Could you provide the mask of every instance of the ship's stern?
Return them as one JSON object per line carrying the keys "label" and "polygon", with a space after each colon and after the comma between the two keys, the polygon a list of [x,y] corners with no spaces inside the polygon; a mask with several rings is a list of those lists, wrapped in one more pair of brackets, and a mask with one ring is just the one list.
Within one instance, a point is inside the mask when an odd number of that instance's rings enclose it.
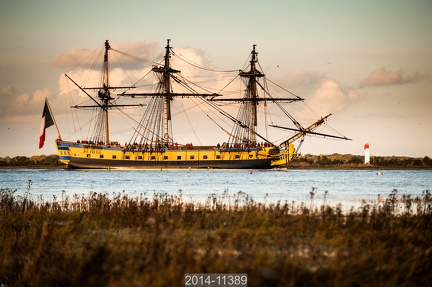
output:
{"label": "ship's stern", "polygon": [[60,139],[56,139],[55,142],[59,162],[64,163],[62,164],[68,165],[70,161],[71,156],[70,155],[69,145],[70,147],[71,143],[69,142],[63,141]]}

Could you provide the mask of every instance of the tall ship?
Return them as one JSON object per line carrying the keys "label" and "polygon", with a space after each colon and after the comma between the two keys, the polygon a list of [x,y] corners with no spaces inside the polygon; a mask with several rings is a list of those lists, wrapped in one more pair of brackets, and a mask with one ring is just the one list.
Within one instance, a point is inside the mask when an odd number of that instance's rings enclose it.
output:
{"label": "tall ship", "polygon": [[[276,96],[267,89],[268,81],[260,66],[255,44],[244,69],[235,71],[235,77],[243,83],[242,94],[234,97],[223,89],[215,90],[193,82],[183,77],[180,71],[172,67],[171,58],[178,57],[185,63],[207,72],[222,73],[196,64],[174,51],[168,39],[163,55],[163,59],[159,62],[148,61],[113,48],[107,40],[103,46],[103,59],[101,76],[97,85],[79,83],[69,75],[64,75],[72,87],[81,94],[81,104],[71,104],[71,109],[83,109],[91,111],[90,130],[84,139],[64,140],[60,136],[55,142],[60,162],[72,169],[112,169],[121,168],[144,169],[270,169],[288,165],[296,156],[305,136],[312,135],[331,137],[346,140],[346,137],[320,133],[313,131],[325,122],[331,114],[320,117],[313,123],[303,126],[288,112],[287,105],[305,100],[279,86],[279,90],[287,92],[285,96]],[[139,84],[145,77],[130,85],[113,84],[110,59],[112,51],[151,66],[146,76],[152,74],[155,80]],[[202,112],[206,120],[214,125],[202,135],[209,138],[214,128],[226,135],[212,145],[193,144],[192,137],[197,136],[192,124],[191,140],[183,142],[177,140],[175,127],[191,124],[191,109],[177,103],[186,100],[193,104],[194,109]],[[114,138],[111,129],[111,122],[119,123],[113,118],[113,111],[122,116],[131,126],[124,129],[130,133],[127,141],[121,142]],[[259,108],[268,109],[271,104],[280,110],[280,124],[268,124],[267,117],[261,124]],[[268,136],[268,128],[288,130],[291,134],[285,138],[272,141]],[[182,107],[185,118],[182,122],[176,122],[174,107]],[[133,117],[130,111],[139,111],[138,116]],[[116,67],[125,67],[116,62]],[[154,90],[145,89],[150,85]],[[232,82],[228,81],[225,88]]]}

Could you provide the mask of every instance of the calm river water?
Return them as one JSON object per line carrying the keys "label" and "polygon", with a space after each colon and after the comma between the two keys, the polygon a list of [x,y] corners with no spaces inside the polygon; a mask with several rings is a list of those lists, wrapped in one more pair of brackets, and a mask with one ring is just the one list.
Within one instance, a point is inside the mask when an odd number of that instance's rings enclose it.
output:
{"label": "calm river water", "polygon": [[357,207],[364,201],[372,203],[377,200],[378,196],[386,197],[395,189],[402,195],[420,196],[425,190],[432,190],[432,170],[382,170],[383,175],[378,175],[376,170],[288,170],[284,171],[238,170],[169,170],[161,171],[147,170],[125,171],[104,171],[100,170],[86,171],[31,169],[0,169],[0,189],[16,189],[16,195],[23,195],[30,187],[30,193],[33,199],[53,200],[55,194],[59,200],[62,196],[87,195],[91,192],[102,192],[112,195],[119,193],[124,193],[133,197],[143,196],[152,198],[154,194],[165,193],[171,195],[181,195],[183,199],[189,201],[204,202],[210,196],[220,197],[224,196],[235,197],[241,195],[252,199],[256,202],[267,203],[285,202],[308,203],[312,201],[310,192],[314,191],[313,202],[318,205],[323,203],[330,204],[341,203],[343,207],[348,208],[352,206]]}

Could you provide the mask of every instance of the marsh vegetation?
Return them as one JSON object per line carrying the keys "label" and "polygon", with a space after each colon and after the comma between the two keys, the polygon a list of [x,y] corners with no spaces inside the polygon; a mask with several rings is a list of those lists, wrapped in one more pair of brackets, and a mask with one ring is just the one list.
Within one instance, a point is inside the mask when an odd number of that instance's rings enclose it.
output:
{"label": "marsh vegetation", "polygon": [[313,193],[309,203],[282,202],[267,204],[255,202],[246,194],[211,196],[203,203],[187,202],[179,191],[178,195],[156,194],[151,197],[131,197],[123,193],[111,195],[104,193],[92,193],[88,195],[60,196],[50,201],[31,198],[29,192],[18,197],[13,190],[2,188],[0,196],[0,286],[184,286],[184,273],[248,273],[248,286],[425,286],[432,282],[432,199],[429,190],[416,197],[399,195],[395,189],[386,197],[378,198],[374,205],[364,204],[359,208],[344,211],[341,205],[330,207],[324,202],[313,202]]}

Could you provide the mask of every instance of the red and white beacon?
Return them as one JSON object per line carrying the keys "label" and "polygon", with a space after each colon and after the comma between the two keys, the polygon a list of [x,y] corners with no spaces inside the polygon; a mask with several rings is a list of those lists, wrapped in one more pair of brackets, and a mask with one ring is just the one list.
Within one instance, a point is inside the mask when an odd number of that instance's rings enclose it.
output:
{"label": "red and white beacon", "polygon": [[364,164],[369,164],[370,162],[370,154],[369,145],[367,142],[364,146]]}

